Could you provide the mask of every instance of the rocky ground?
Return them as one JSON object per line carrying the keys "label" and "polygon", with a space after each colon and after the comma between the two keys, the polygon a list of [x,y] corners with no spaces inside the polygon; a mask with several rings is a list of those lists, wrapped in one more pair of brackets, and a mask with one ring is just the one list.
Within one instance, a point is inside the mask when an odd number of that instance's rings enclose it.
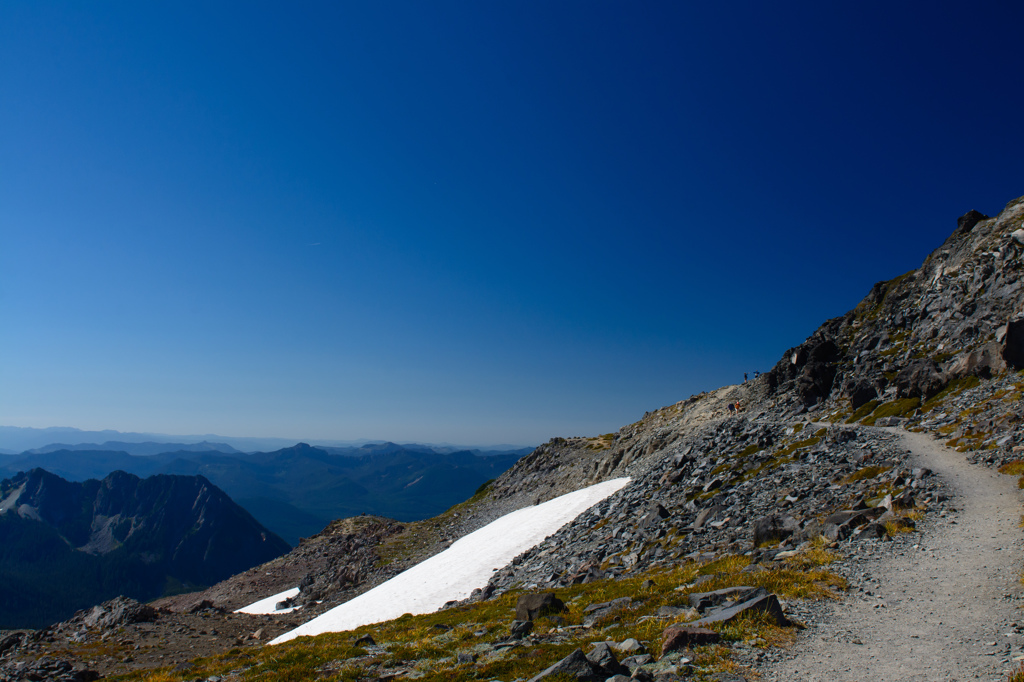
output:
{"label": "rocky ground", "polygon": [[299,620],[286,617],[253,616],[227,613],[213,608],[196,608],[192,613],[173,613],[143,605],[125,598],[120,598],[77,614],[74,618],[38,631],[14,631],[0,634],[0,680],[89,680],[140,670],[168,667],[178,671],[187,671],[193,659],[222,653],[230,649],[256,647],[298,624]]}
{"label": "rocky ground", "polygon": [[1020,582],[1022,535],[1020,528],[1021,496],[1013,479],[967,462],[963,456],[920,434],[905,434],[902,440],[910,446],[914,463],[931,468],[949,485],[951,507],[921,523],[918,533],[901,535],[890,546],[860,547],[836,567],[847,576],[853,589],[850,597],[840,604],[821,604],[809,619],[810,627],[780,663],[768,668],[765,680],[844,680],[881,679],[920,680],[1004,679],[1024,658],[1024,618],[1020,613],[1024,592]]}
{"label": "rocky ground", "polygon": [[[749,554],[757,562],[771,562],[775,554],[789,550],[822,534],[831,541],[851,536],[862,539],[884,535],[886,522],[914,524],[900,511],[941,502],[945,497],[941,482],[925,469],[912,467],[897,437],[890,434],[853,426],[827,426],[803,420],[782,421],[769,412],[752,416],[727,418],[677,440],[643,470],[633,471],[634,483],[601,503],[497,573],[491,581],[498,593],[513,586],[551,588],[634,572],[687,559],[708,558],[726,553]],[[833,518],[828,514],[883,504],[876,519],[864,514]],[[767,549],[757,546],[774,537],[783,544]]]}

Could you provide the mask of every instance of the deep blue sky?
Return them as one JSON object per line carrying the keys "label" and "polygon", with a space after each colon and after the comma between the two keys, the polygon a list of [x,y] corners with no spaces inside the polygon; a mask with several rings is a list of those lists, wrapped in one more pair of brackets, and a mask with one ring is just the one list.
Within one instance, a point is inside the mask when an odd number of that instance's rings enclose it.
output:
{"label": "deep blue sky", "polygon": [[745,3],[521,2],[91,3],[26,0],[0,3],[0,424],[261,436],[523,443],[614,430],[652,409],[767,369],[822,322],[851,308],[877,282],[916,267],[971,207],[992,214],[1024,191],[1024,60],[1017,3]]}

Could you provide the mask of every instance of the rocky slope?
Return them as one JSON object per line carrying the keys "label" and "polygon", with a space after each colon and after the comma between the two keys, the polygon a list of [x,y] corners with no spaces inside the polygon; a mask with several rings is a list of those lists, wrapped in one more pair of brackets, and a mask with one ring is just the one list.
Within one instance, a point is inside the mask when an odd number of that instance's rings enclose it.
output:
{"label": "rocky slope", "polygon": [[172,612],[186,613],[205,603],[222,610],[233,611],[253,602],[254,595],[270,596],[300,585],[303,592],[289,604],[304,606],[303,616],[308,619],[311,612],[319,613],[397,574],[410,565],[403,562],[382,563],[379,549],[388,539],[403,532],[406,527],[393,520],[380,517],[362,516],[334,521],[320,533],[302,541],[299,546],[287,554],[229,578],[201,592],[178,595],[156,600],[153,605]]}
{"label": "rocky slope", "polygon": [[[761,585],[783,597],[788,615],[776,624],[817,617],[814,606],[802,598],[825,594],[845,583],[814,567],[841,555],[844,565],[854,564],[865,546],[873,557],[888,550],[880,541],[910,531],[931,513],[952,513],[947,482],[913,463],[895,434],[878,426],[896,426],[933,433],[975,460],[1024,474],[1021,396],[1024,386],[1024,297],[1020,285],[1024,239],[1024,197],[992,219],[972,211],[961,218],[952,236],[916,270],[875,286],[855,310],[827,322],[758,380],[697,395],[654,411],[614,433],[588,438],[555,438],[528,455],[472,499],[429,521],[399,526],[380,520],[319,537],[268,567],[263,575],[288,565],[287,578],[260,581],[252,571],[250,601],[304,582],[304,602],[340,600],[373,586],[394,570],[443,549],[449,542],[514,509],[614,477],[631,476],[633,482],[494,574],[490,587],[449,613],[359,630],[348,639],[326,638],[310,654],[324,657],[309,677],[387,678],[394,675],[526,679],[560,660],[578,679],[607,679],[614,668],[600,652],[582,662],[571,649],[613,636],[634,679],[693,677],[725,680],[777,656],[778,630],[723,630],[722,621],[706,621],[728,646],[703,650],[691,640],[683,653],[673,651],[667,626],[736,607],[739,597],[705,597],[703,590]],[[518,589],[555,591],[566,600],[566,614],[535,626],[509,625]],[[262,654],[217,665],[218,675],[240,676],[253,666],[278,665]],[[247,593],[241,576],[227,590],[234,605]],[[645,653],[625,657],[630,636],[640,639]],[[372,632],[375,641],[354,647],[355,638]],[[21,655],[16,647],[3,656],[12,661]],[[314,576],[328,566],[324,581]]]}

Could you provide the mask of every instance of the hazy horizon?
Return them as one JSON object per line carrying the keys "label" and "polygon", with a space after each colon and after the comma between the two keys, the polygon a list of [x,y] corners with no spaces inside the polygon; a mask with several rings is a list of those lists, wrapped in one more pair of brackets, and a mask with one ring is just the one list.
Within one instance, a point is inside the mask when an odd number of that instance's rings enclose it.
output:
{"label": "hazy horizon", "polygon": [[1000,3],[919,7],[907,5],[613,3],[316,2],[239,8],[227,3],[76,3],[0,3],[0,315],[0,424],[183,434],[228,433],[341,441],[379,435],[396,442],[515,443],[614,431],[652,410],[766,370],[825,321],[854,307],[875,283],[917,268],[970,208],[993,214],[1024,190],[1024,174],[1015,152],[1024,147],[1018,30],[1024,8]]}
{"label": "hazy horizon", "polygon": [[[226,444],[236,447],[240,444],[251,443],[264,443],[275,449],[290,447],[302,442],[316,446],[354,447],[391,442],[397,445],[419,445],[436,447],[493,450],[506,449],[510,450],[536,447],[537,443],[479,443],[433,442],[384,438],[328,439],[281,436],[243,436],[211,433],[203,434],[173,434],[153,432],[122,431],[109,429],[94,430],[63,426],[37,427],[24,427],[0,424],[0,449],[20,452],[50,445],[78,445],[89,444],[102,445],[106,442],[124,442],[139,443],[148,441],[187,444],[206,442]],[[35,444],[25,447],[8,447],[8,443],[18,441],[18,434],[10,434],[11,429],[33,432],[22,437]],[[47,434],[52,434],[57,440],[48,440]],[[71,435],[69,442],[61,439]]]}

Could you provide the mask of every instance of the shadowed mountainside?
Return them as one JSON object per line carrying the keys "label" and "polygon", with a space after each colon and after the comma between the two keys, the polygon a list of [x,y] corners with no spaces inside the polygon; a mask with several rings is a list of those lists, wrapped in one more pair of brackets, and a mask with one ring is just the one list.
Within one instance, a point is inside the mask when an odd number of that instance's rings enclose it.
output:
{"label": "shadowed mountainside", "polygon": [[289,551],[287,544],[260,524],[205,478],[161,475],[143,479],[117,471],[103,479],[72,483],[39,468],[0,482],[0,628],[47,625],[82,608],[121,594],[143,600],[208,585]]}
{"label": "shadowed mountainside", "polygon": [[183,451],[137,456],[121,451],[95,450],[58,450],[0,460],[0,472],[13,473],[39,467],[69,480],[100,478],[117,469],[143,477],[158,474],[202,476],[214,483],[266,526],[292,544],[323,529],[331,520],[366,513],[408,521],[430,517],[469,497],[484,482],[501,474],[518,459],[519,452],[482,455],[471,451],[436,452],[431,449],[384,443],[352,448],[320,448],[302,443],[273,452],[253,454]]}

